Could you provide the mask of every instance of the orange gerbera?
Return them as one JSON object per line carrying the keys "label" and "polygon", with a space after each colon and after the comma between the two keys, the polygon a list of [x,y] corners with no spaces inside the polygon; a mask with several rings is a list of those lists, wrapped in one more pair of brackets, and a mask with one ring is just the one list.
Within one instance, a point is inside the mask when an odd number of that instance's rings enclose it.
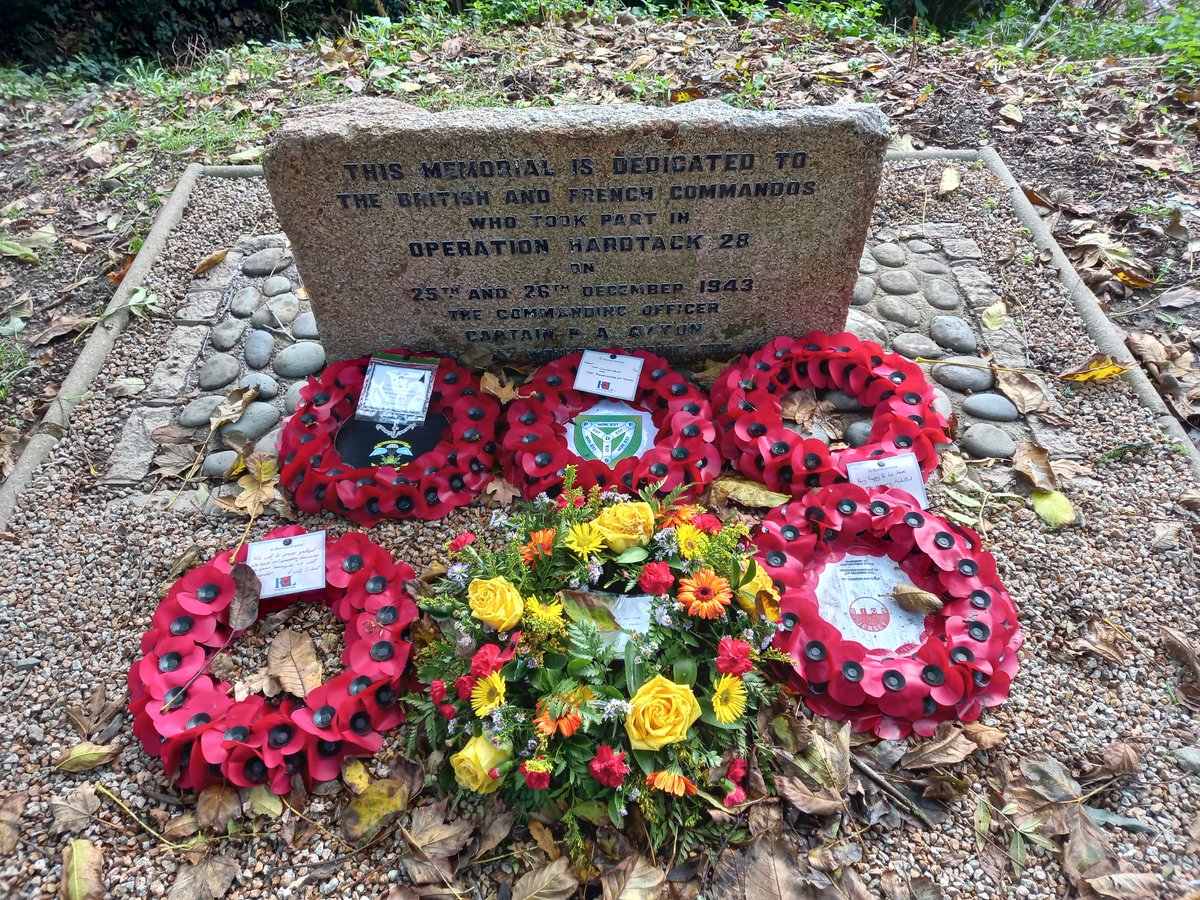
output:
{"label": "orange gerbera", "polygon": [[698,787],[686,777],[678,773],[667,771],[656,771],[649,774],[646,780],[647,786],[678,797],[698,794]]}
{"label": "orange gerbera", "polygon": [[695,505],[682,505],[662,512],[658,525],[659,529],[672,528],[691,521],[694,517],[702,512],[702,507]]}
{"label": "orange gerbera", "polygon": [[536,531],[531,533],[529,541],[520,548],[520,555],[526,565],[531,565],[537,559],[550,556],[555,535],[555,529],[551,528]]}
{"label": "orange gerbera", "polygon": [[539,700],[536,708],[537,714],[533,721],[538,731],[546,737],[552,737],[556,732],[564,737],[571,737],[583,723],[580,713],[580,706],[583,701],[593,699],[594,695],[587,687],[578,690],[570,695],[557,698],[565,704],[561,716],[552,716],[547,705]]}
{"label": "orange gerbera", "polygon": [[706,619],[716,619],[724,616],[724,609],[732,600],[732,590],[727,579],[718,575],[710,568],[704,568],[695,573],[692,577],[681,579],[677,597],[678,601],[686,606],[689,614]]}

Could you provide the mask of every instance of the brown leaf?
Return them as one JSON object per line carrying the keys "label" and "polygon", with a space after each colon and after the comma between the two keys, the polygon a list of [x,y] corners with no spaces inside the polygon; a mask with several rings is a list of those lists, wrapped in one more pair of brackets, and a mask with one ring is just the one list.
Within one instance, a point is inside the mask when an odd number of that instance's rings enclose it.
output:
{"label": "brown leaf", "polygon": [[817,399],[815,389],[810,388],[794,391],[787,395],[782,402],[780,411],[783,418],[796,423],[803,431],[810,431],[817,419],[823,417],[833,406],[828,403]]}
{"label": "brown leaf", "polygon": [[316,648],[310,635],[291,629],[280,632],[272,641],[268,649],[268,673],[278,679],[284,690],[298,697],[302,698],[321,684],[323,679],[322,668],[316,654]]}
{"label": "brown leaf", "polygon": [[83,331],[89,329],[99,321],[99,317],[93,316],[69,314],[63,313],[53,317],[48,326],[30,341],[30,345],[36,347],[44,345],[58,337],[78,331]]}
{"label": "brown leaf", "polygon": [[204,859],[198,863],[183,867],[179,872],[167,896],[167,900],[223,900],[238,871],[238,865],[233,861],[223,857],[213,856]]}
{"label": "brown leaf", "polygon": [[236,563],[230,572],[235,584],[235,593],[228,609],[228,626],[233,631],[243,631],[253,625],[259,618],[259,601],[261,590],[261,582],[254,570],[244,563]]}
{"label": "brown leaf", "polygon": [[1121,644],[1121,636],[1117,630],[1098,620],[1090,620],[1085,626],[1083,633],[1069,642],[1071,649],[1083,653],[1091,653],[1116,664],[1122,664],[1125,659],[1125,652]]}
{"label": "brown leaf", "polygon": [[1117,900],[1152,900],[1160,895],[1161,875],[1148,873],[1117,873],[1084,879],[1088,886],[1099,895]]}
{"label": "brown leaf", "polygon": [[955,723],[945,722],[940,725],[933,737],[920,743],[902,757],[900,764],[902,768],[921,769],[954,764],[960,762],[978,749],[978,745],[969,739]]}
{"label": "brown leaf", "polygon": [[818,816],[832,815],[844,809],[843,799],[828,788],[821,788],[816,794],[808,788],[799,777],[778,774],[775,779],[775,788],[780,797],[797,809],[809,815]]}
{"label": "brown leaf", "polygon": [[235,501],[235,506],[249,514],[252,518],[262,514],[265,510],[276,498],[279,479],[278,463],[274,456],[264,453],[253,453],[245,461],[246,473],[239,478],[237,484],[242,489]]}
{"label": "brown leaf", "polygon": [[486,393],[498,398],[503,405],[519,398],[518,388],[510,382],[491,372],[485,372],[480,380],[480,388]]}
{"label": "brown leaf", "polygon": [[201,261],[194,269],[193,275],[197,276],[202,274],[215,266],[224,260],[229,252],[229,248],[224,248],[214,252]]}
{"label": "brown leaf", "polygon": [[948,195],[958,189],[961,185],[962,175],[954,166],[949,166],[943,169],[937,193],[937,197],[940,199]]}
{"label": "brown leaf", "polygon": [[354,797],[341,813],[339,824],[345,837],[356,845],[363,845],[370,842],[389,824],[408,808],[408,788],[396,779],[386,778],[374,781],[361,793]]}
{"label": "brown leaf", "polygon": [[60,882],[59,893],[60,900],[102,900],[106,897],[103,873],[103,856],[98,846],[90,840],[77,839],[70,842],[63,850],[62,875]]}
{"label": "brown leaf", "polygon": [[1106,381],[1127,372],[1129,367],[1117,362],[1110,354],[1096,353],[1080,364],[1061,373],[1059,377],[1065,380],[1076,382]]}
{"label": "brown leaf", "polygon": [[404,832],[405,839],[413,848],[421,851],[431,858],[448,858],[460,852],[473,834],[475,826],[469,819],[458,815],[446,820],[447,800],[418,808],[413,811],[409,826]]}
{"label": "brown leaf", "polygon": [[862,845],[853,841],[842,840],[830,845],[814,848],[809,851],[808,858],[809,864],[815,869],[831,874],[852,864],[862,860]]}
{"label": "brown leaf", "polygon": [[174,424],[157,427],[150,434],[151,441],[160,446],[169,446],[182,444],[192,440],[197,430]]}
{"label": "brown leaf", "polygon": [[513,885],[512,894],[513,900],[566,900],[576,892],[579,882],[571,871],[567,857],[561,857],[540,868],[529,872],[523,876]]}
{"label": "brown leaf", "polygon": [[605,871],[601,876],[602,900],[656,900],[659,896],[667,874],[641,855],[635,855],[624,859],[616,866]]}
{"label": "brown leaf", "polygon": [[964,734],[981,749],[989,749],[1004,741],[1008,734],[1001,729],[985,725],[977,721],[964,724]]}
{"label": "brown leaf", "polygon": [[561,855],[561,851],[550,829],[537,820],[531,819],[527,826],[533,839],[550,860],[557,860]]}
{"label": "brown leaf", "polygon": [[1183,286],[1163,293],[1158,299],[1158,303],[1161,308],[1171,310],[1183,309],[1200,303],[1200,290],[1190,286]]}
{"label": "brown leaf", "polygon": [[1049,401],[1043,389],[1026,374],[997,370],[995,376],[997,387],[1017,408],[1019,412],[1025,415],[1049,408]]}
{"label": "brown leaf", "polygon": [[480,837],[478,846],[474,852],[474,858],[478,859],[497,847],[510,836],[516,817],[515,813],[511,811],[501,812],[492,809],[490,812],[486,812],[484,817],[485,827]]}
{"label": "brown leaf", "polygon": [[1107,836],[1079,804],[1075,804],[1069,810],[1067,816],[1068,838],[1063,850],[1063,869],[1074,885],[1079,887],[1086,873],[1110,857],[1111,849]]}
{"label": "brown leaf", "polygon": [[0,802],[0,856],[7,856],[13,853],[18,844],[21,830],[21,822],[29,797],[28,791],[24,791],[10,795]]}
{"label": "brown leaf", "polygon": [[1082,789],[1078,783],[1060,762],[1047,754],[1037,754],[1023,757],[1019,763],[1020,770],[1027,780],[1030,789],[1047,801],[1054,803],[1063,803],[1078,800],[1082,795]]}
{"label": "brown leaf", "polygon": [[110,699],[105,682],[99,682],[93,690],[86,707],[74,705],[66,707],[66,714],[82,737],[86,738],[105,727],[124,707],[128,692],[122,689],[116,697]]}
{"label": "brown leaf", "polygon": [[90,824],[92,816],[99,807],[100,803],[93,785],[86,783],[69,792],[62,798],[51,798],[50,807],[53,818],[52,833],[75,832],[81,831]]}
{"label": "brown leaf", "polygon": [[934,615],[940,613],[944,607],[944,603],[937,595],[920,589],[910,584],[901,583],[896,585],[891,595],[902,609],[914,613],[925,615]]}
{"label": "brown leaf", "polygon": [[88,771],[110,762],[117,758],[121,751],[120,747],[116,745],[98,745],[89,741],[84,741],[74,746],[61,752],[54,762],[54,769],[75,773]]}
{"label": "brown leaf", "polygon": [[517,498],[521,496],[520,490],[515,487],[501,477],[495,477],[486,487],[484,492],[488,495],[501,507],[507,507]]}
{"label": "brown leaf", "polygon": [[1035,442],[1029,441],[1018,445],[1013,458],[1014,469],[1026,479],[1035,490],[1052,491],[1057,489],[1056,479],[1050,463],[1049,452]]}
{"label": "brown leaf", "polygon": [[745,897],[755,900],[808,900],[812,896],[805,879],[806,867],[785,837],[780,834],[761,836],[751,843],[746,855],[747,859]]}
{"label": "brown leaf", "polygon": [[772,491],[759,483],[731,476],[720,476],[710,486],[710,506],[725,507],[731,502],[753,508],[774,508],[790,501],[792,496]]}
{"label": "brown leaf", "polygon": [[692,372],[692,380],[702,388],[709,389],[728,367],[731,362],[721,362],[711,359],[705,359],[703,367]]}
{"label": "brown leaf", "polygon": [[1195,644],[1184,634],[1176,630],[1160,626],[1160,636],[1164,647],[1171,657],[1184,663],[1191,671],[1194,679],[1200,684],[1200,659]]}
{"label": "brown leaf", "polygon": [[1145,363],[1166,363],[1168,359],[1165,346],[1154,336],[1134,329],[1126,338],[1126,344],[1137,359]]}
{"label": "brown leaf", "polygon": [[845,792],[850,778],[851,768],[849,741],[850,727],[848,722],[839,724],[827,719],[821,719],[812,733],[812,742],[795,761],[815,784],[832,789],[839,797]]}
{"label": "brown leaf", "polygon": [[219,833],[225,833],[228,822],[240,816],[242,812],[242,799],[237,789],[233,786],[219,784],[209,786],[202,790],[197,800],[196,813],[198,825],[203,828],[207,828]]}
{"label": "brown leaf", "polygon": [[163,835],[170,840],[178,841],[196,834],[199,829],[199,824],[195,814],[190,812],[186,812],[168,820],[161,830]]}
{"label": "brown leaf", "polygon": [[1140,750],[1127,743],[1118,741],[1108,745],[1101,751],[1099,763],[1088,768],[1079,778],[1081,783],[1090,784],[1135,774],[1141,771],[1142,767]]}

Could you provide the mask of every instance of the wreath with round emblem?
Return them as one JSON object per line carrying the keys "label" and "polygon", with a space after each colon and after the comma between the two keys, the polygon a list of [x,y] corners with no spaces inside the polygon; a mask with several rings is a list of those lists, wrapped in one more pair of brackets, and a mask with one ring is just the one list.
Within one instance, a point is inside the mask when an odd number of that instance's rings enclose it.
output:
{"label": "wreath with round emblem", "polygon": [[[206,674],[210,660],[244,632],[231,629],[229,616],[245,572],[246,546],[233,555],[224,552],[175,581],[154,614],[151,627],[141,638],[142,655],[128,671],[133,731],[150,755],[161,758],[166,771],[179,787],[200,790],[211,784],[226,782],[242,787],[265,785],[278,795],[290,791],[294,774],[308,784],[336,779],[346,758],[371,756],[382,747],[382,734],[405,720],[400,695],[405,686],[411,644],[402,636],[419,611],[404,584],[414,577],[413,570],[361,533],[350,533],[326,545],[326,588],[258,601],[258,618],[298,603],[326,602],[346,625],[343,659],[346,669],[299,700],[286,699],[276,704],[255,693],[239,701],[230,696],[231,685]],[[288,539],[307,532],[296,525],[271,530],[264,539]]]}
{"label": "wreath with round emblem", "polygon": [[[947,420],[934,408],[935,394],[918,365],[898,355],[885,352],[878,344],[847,333],[831,335],[815,332],[799,338],[781,337],[734,363],[716,380],[710,393],[716,416],[721,453],[739,472],[777,491],[797,497],[814,488],[845,480],[848,463],[908,452],[914,453],[924,475],[937,466],[937,444],[948,443]],[[839,389],[873,411],[871,434],[864,446],[833,451],[819,438],[806,437],[784,427],[782,404],[790,392],[808,389]]]}
{"label": "wreath with round emblem", "polygon": [[[819,715],[850,722],[855,731],[875,733],[879,738],[898,739],[912,732],[928,737],[946,720],[974,721],[984,709],[1004,702],[1018,667],[1017,651],[1023,642],[1015,605],[999,579],[994,557],[982,547],[978,533],[923,511],[907,493],[889,488],[864,489],[853,484],[836,484],[770,511],[755,538],[758,562],[781,589],[782,619],[775,645],[798,662],[783,675],[789,685],[804,694],[808,706]],[[869,570],[876,566],[902,579],[889,595],[861,591],[872,583]],[[853,566],[826,574],[829,566]]]}
{"label": "wreath with round emblem", "polygon": [[[282,485],[292,493],[297,507],[308,514],[328,510],[368,527],[385,518],[437,519],[470,502],[491,482],[496,450],[495,434],[500,408],[496,399],[482,392],[478,378],[449,358],[439,358],[426,421],[442,415],[447,422],[444,438],[434,448],[401,462],[399,440],[384,433],[372,456],[380,465],[348,465],[335,445],[339,430],[354,418],[370,359],[362,358],[331,365],[301,389],[301,401],[283,428],[279,442]],[[407,355],[406,351],[396,349],[389,354]]]}
{"label": "wreath with round emblem", "polygon": [[[554,493],[561,485],[566,466],[576,467],[575,485],[586,491],[593,486],[634,494],[654,483],[664,495],[682,485],[694,485],[690,492],[699,492],[718,475],[721,465],[708,397],[682,374],[671,369],[666,359],[641,349],[627,353],[643,360],[636,394],[628,405],[631,416],[609,415],[606,424],[597,423],[589,435],[588,424],[574,424],[587,457],[570,447],[567,433],[580,415],[597,406],[597,396],[576,390],[573,386],[582,353],[574,352],[540,367],[520,389],[519,398],[506,407],[507,429],[501,444],[501,465],[507,479],[529,500],[543,492]],[[657,432],[652,445],[639,456],[631,454],[618,458],[613,448],[628,449],[638,432],[637,414],[648,413]]]}

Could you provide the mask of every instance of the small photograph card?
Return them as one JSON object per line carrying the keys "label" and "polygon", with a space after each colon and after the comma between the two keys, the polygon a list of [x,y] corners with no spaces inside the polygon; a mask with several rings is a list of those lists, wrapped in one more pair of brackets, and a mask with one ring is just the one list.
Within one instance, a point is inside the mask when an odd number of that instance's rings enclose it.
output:
{"label": "small photograph card", "polygon": [[887,486],[902,490],[910,494],[919,504],[922,509],[927,509],[929,504],[919,463],[915,455],[911,453],[903,453],[892,456],[849,463],[847,467],[848,478],[853,483],[865,488]]}
{"label": "small photograph card", "polygon": [[359,420],[391,425],[424,421],[428,411],[438,364],[437,359],[400,357],[383,354],[371,358],[354,417]]}
{"label": "small photograph card", "polygon": [[583,352],[574,383],[573,389],[587,393],[629,401],[635,398],[643,360],[639,357],[588,350]]}
{"label": "small photograph card", "polygon": [[283,538],[254,542],[248,544],[247,563],[259,578],[262,585],[260,598],[268,598],[321,589],[326,586],[325,565],[326,537],[325,530]]}

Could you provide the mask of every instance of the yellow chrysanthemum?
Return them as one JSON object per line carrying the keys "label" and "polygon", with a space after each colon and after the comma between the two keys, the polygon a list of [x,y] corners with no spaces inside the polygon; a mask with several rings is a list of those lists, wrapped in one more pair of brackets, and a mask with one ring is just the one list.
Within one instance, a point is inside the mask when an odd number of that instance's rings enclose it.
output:
{"label": "yellow chrysanthemum", "polygon": [[741,679],[731,675],[723,675],[716,683],[712,699],[712,703],[715,716],[720,724],[729,724],[735,721],[744,714],[746,706],[747,691]]}
{"label": "yellow chrysanthemum", "polygon": [[706,551],[708,544],[708,536],[697,527],[689,523],[685,523],[678,526],[675,533],[676,540],[681,556],[685,559],[693,559],[699,557]]}
{"label": "yellow chrysanthemum", "polygon": [[605,539],[600,529],[591,521],[570,526],[567,537],[562,543],[581,558],[587,558],[599,552],[605,548]]}
{"label": "yellow chrysanthemum", "polygon": [[557,601],[543,604],[535,597],[530,597],[525,601],[524,616],[525,621],[541,626],[547,633],[560,630],[565,626],[564,609],[562,603]]}
{"label": "yellow chrysanthemum", "polygon": [[483,717],[489,714],[495,709],[503,705],[505,700],[505,681],[498,671],[493,673],[477,681],[471,693],[471,704],[476,716]]}

